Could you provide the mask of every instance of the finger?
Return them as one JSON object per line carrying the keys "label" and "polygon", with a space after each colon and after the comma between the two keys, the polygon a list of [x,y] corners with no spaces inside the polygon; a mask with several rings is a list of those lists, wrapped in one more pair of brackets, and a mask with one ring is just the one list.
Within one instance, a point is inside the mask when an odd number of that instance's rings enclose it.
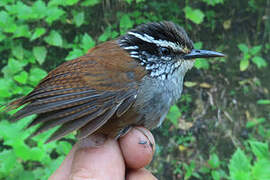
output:
{"label": "finger", "polygon": [[65,180],[69,178],[72,164],[74,154],[76,150],[77,146],[76,144],[71,150],[62,163],[58,169],[53,173],[49,179],[50,180]]}
{"label": "finger", "polygon": [[141,127],[138,127],[134,128],[123,137],[120,138],[119,142],[122,153],[126,163],[127,168],[139,169],[149,164],[151,161],[153,157],[155,144],[154,138],[150,131],[145,128]]}
{"label": "finger", "polygon": [[109,179],[113,176],[115,180],[122,179],[125,175],[125,165],[123,157],[120,149],[118,144],[115,140],[111,139],[106,140],[106,141],[103,145],[96,147],[90,147],[86,145],[93,142],[87,142],[88,138],[86,139],[82,146],[78,148],[74,155],[74,158],[72,163],[70,180],[73,180],[100,179],[98,180]]}
{"label": "finger", "polygon": [[144,169],[132,170],[128,171],[126,178],[126,180],[157,180],[157,178],[153,176],[150,172],[143,168]]}
{"label": "finger", "polygon": [[96,136],[92,135],[94,136],[88,137],[91,139],[87,139],[90,141],[82,141],[79,143],[75,144],[60,166],[51,176],[49,179],[50,180],[64,180],[69,179],[71,170],[71,168],[73,160],[74,154],[80,145],[83,146],[95,146],[99,144],[103,144],[105,141],[104,137],[100,136]]}

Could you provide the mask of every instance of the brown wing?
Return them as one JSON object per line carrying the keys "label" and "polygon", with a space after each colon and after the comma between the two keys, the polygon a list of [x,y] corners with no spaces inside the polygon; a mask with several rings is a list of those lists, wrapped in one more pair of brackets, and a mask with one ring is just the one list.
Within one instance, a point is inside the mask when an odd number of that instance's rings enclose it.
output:
{"label": "brown wing", "polygon": [[56,140],[70,132],[82,128],[82,127],[92,133],[100,127],[115,113],[119,116],[126,112],[127,110],[135,100],[139,82],[145,74],[144,70],[135,60],[131,59],[127,53],[119,48],[119,46],[113,41],[111,41],[100,45],[92,49],[84,56],[74,60],[64,63],[48,74],[32,92],[25,97],[15,102],[15,105],[19,105],[28,104],[14,115],[15,121],[31,114],[38,114],[37,118],[30,123],[29,127],[37,124],[42,123],[33,135],[35,135],[54,127],[60,125],[62,126],[50,137],[48,141]]}

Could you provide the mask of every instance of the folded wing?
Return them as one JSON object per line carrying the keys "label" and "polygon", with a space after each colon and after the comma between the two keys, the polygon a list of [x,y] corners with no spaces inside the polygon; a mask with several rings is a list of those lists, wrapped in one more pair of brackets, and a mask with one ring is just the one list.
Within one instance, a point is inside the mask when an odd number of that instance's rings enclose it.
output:
{"label": "folded wing", "polygon": [[[29,125],[29,127],[37,124],[41,124],[37,130],[32,135],[36,135],[49,129],[60,125],[60,127],[48,140],[47,142],[58,139],[71,132],[80,129],[80,139],[94,132],[109,120],[115,114],[119,116],[123,115],[132,105],[136,99],[139,82],[145,74],[144,69],[137,64],[134,60],[129,57],[127,53],[120,49],[117,44],[112,41],[98,46],[93,49],[86,55],[77,59],[65,63],[49,73],[32,92],[25,97],[14,102],[11,106],[19,106],[27,104],[15,114],[13,120],[15,121],[32,114],[38,115]],[[109,49],[105,54],[104,49]]]}

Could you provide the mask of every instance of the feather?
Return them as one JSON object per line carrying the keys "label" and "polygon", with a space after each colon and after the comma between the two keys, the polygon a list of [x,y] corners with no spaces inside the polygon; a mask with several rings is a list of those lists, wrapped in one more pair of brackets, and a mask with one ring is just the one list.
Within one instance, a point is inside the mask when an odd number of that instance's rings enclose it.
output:
{"label": "feather", "polygon": [[24,98],[21,98],[17,99],[13,101],[6,105],[6,106],[4,110],[5,111],[7,112],[17,108],[21,106],[22,104],[21,103],[23,99]]}
{"label": "feather", "polygon": [[112,116],[115,112],[117,108],[117,106],[116,106],[111,109],[108,110],[98,117],[91,121],[81,128],[80,127],[79,132],[76,137],[79,139],[85,138],[93,133],[108,121]]}
{"label": "feather", "polygon": [[22,118],[33,114],[37,114],[54,111],[57,110],[75,106],[78,105],[83,104],[90,101],[94,101],[98,99],[105,99],[112,98],[112,96],[110,92],[103,92],[105,93],[90,95],[92,96],[84,96],[82,97],[80,96],[76,98],[75,97],[71,99],[66,99],[48,103],[40,104],[40,102],[38,100],[31,103],[27,105],[16,113],[14,116],[14,117],[13,121],[17,121],[17,120]]}
{"label": "feather", "polygon": [[46,112],[38,115],[28,126],[28,128],[35,125],[39,123],[41,123],[49,121],[56,119],[65,118],[63,117],[69,116],[71,115],[79,112],[79,113],[84,110],[87,109],[92,106],[97,105],[96,101],[91,101],[86,103],[72,107],[58,110],[49,112]]}
{"label": "feather", "polygon": [[[81,112],[74,114],[71,116],[67,116],[63,118],[58,119],[50,121],[48,121],[42,124],[32,135],[33,136],[34,136],[43,132],[59,125],[64,125],[62,124],[68,123],[74,121],[76,122],[81,119],[87,116],[88,117],[90,115],[94,118],[99,115],[100,109],[98,109],[93,107],[89,108],[85,110],[88,110],[88,113],[84,112],[84,114],[80,114]],[[91,120],[90,117],[89,119]]]}
{"label": "feather", "polygon": [[[60,125],[60,127],[52,136],[48,141],[58,139],[70,132],[81,128],[86,125],[82,130],[82,136],[93,133],[111,118],[117,112],[118,117],[122,115],[132,106],[141,80],[147,73],[144,68],[137,63],[134,59],[130,58],[128,53],[120,48],[116,41],[109,41],[96,47],[89,51],[86,55],[65,63],[59,66],[48,74],[38,85],[34,90],[25,97],[16,101],[12,104],[15,108],[25,104],[27,104],[13,116],[13,121],[15,121],[29,115],[36,114],[38,115],[36,119],[30,123],[28,127],[41,123],[41,125],[33,135],[37,134],[56,126]],[[89,130],[88,134],[86,129]]]}
{"label": "feather", "polygon": [[[56,130],[46,142],[47,143],[51,141],[53,141],[59,139],[69,133],[80,128],[95,118],[100,115],[106,110],[103,109],[101,109],[93,113],[75,120],[76,121],[71,121],[66,123],[60,127],[60,128]],[[46,128],[45,126],[44,128]],[[38,132],[37,133],[38,135]]]}
{"label": "feather", "polygon": [[101,95],[94,90],[89,90],[87,91],[83,91],[67,93],[63,94],[57,95],[35,99],[32,104],[36,106],[36,105],[52,103],[54,102],[66,100],[71,99],[76,99],[78,97],[83,97],[87,96],[88,97],[92,96],[93,97],[97,95]]}
{"label": "feather", "polygon": [[[38,89],[32,92],[23,99],[23,103],[26,103],[34,100],[43,98],[48,97],[59,95],[74,93],[78,92],[82,92],[91,91],[90,89],[82,88],[66,88],[62,87],[61,89],[56,89],[55,87],[51,87],[51,88]],[[82,90],[86,89],[85,90],[85,91]],[[94,91],[96,90],[91,90]]]}
{"label": "feather", "polygon": [[135,95],[133,96],[132,96],[124,100],[123,103],[122,102],[116,112],[117,117],[123,116],[122,115],[126,112],[127,112],[128,109],[132,106],[136,99]]}

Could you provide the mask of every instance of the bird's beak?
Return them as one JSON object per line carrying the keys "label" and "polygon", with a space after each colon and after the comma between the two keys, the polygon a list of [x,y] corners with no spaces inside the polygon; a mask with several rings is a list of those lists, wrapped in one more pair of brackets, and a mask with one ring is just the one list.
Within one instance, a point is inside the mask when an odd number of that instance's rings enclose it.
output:
{"label": "bird's beak", "polygon": [[193,49],[191,52],[183,56],[183,58],[187,60],[191,59],[200,58],[209,58],[220,57],[224,57],[225,55],[221,53],[213,51],[205,50],[199,50]]}

